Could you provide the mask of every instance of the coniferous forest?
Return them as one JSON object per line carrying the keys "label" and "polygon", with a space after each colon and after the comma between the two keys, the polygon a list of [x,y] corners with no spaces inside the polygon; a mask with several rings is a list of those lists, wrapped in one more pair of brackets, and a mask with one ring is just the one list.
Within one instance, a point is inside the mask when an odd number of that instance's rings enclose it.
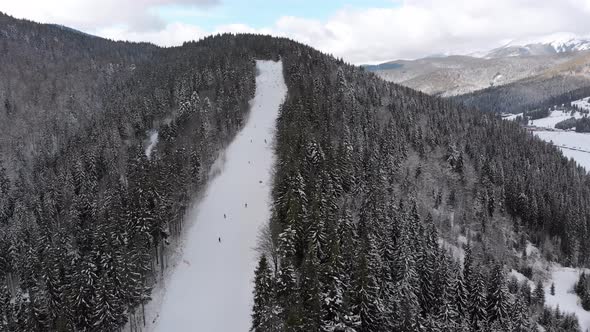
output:
{"label": "coniferous forest", "polygon": [[[117,43],[51,25],[41,25],[0,15],[0,127],[1,131],[0,206],[0,331],[120,331],[126,323],[135,331],[142,330],[142,310],[166,264],[166,255],[182,232],[185,211],[208,181],[210,166],[243,125],[255,87],[255,59],[282,59],[288,94],[278,119],[272,218],[261,238],[263,250],[256,270],[252,331],[535,331],[540,324],[547,331],[579,331],[576,317],[546,308],[543,289],[507,277],[511,268],[534,277],[525,253],[528,242],[537,246],[548,259],[572,266],[587,266],[590,255],[590,180],[585,170],[563,156],[558,149],[533,137],[518,125],[467,107],[454,100],[433,97],[380,79],[374,74],[289,39],[255,35],[220,35],[168,49],[147,44]],[[464,256],[455,254],[442,244],[461,234]],[[145,154],[148,132],[158,130],[160,140],[149,157]]]}

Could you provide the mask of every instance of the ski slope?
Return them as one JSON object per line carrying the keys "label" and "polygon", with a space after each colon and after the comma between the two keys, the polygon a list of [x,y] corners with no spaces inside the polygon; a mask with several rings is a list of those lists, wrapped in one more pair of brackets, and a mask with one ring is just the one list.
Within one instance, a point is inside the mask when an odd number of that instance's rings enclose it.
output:
{"label": "ski slope", "polygon": [[247,123],[217,162],[220,172],[210,183],[203,198],[190,215],[192,225],[189,229],[179,262],[167,281],[159,313],[153,322],[148,322],[148,330],[165,332],[200,331],[212,332],[223,331],[249,331],[253,298],[253,277],[258,258],[255,248],[259,229],[268,221],[270,214],[270,195],[273,165],[275,158],[273,150],[274,130],[279,108],[285,97],[287,89],[283,76],[281,62],[257,61],[256,90]]}

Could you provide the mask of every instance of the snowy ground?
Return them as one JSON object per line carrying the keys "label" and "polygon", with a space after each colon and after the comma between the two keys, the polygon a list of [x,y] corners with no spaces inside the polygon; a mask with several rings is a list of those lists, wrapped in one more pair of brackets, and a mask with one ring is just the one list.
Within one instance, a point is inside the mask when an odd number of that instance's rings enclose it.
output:
{"label": "snowy ground", "polygon": [[590,170],[590,134],[586,133],[579,133],[568,131],[535,131],[534,133],[540,138],[548,142],[553,142],[554,145],[560,148],[565,156],[573,159],[580,165],[586,168],[586,170]]}
{"label": "snowy ground", "polygon": [[[552,266],[551,281],[545,283],[544,286],[545,291],[546,305],[554,308],[558,306],[562,312],[575,313],[580,323],[581,331],[586,331],[590,330],[590,312],[586,311],[581,307],[579,299],[573,290],[576,282],[578,281],[581,271],[578,269],[562,267],[558,265]],[[555,285],[555,294],[554,296],[550,294],[550,289],[552,281]]]}
{"label": "snowy ground", "polygon": [[579,100],[572,102],[572,105],[576,105],[581,108],[586,110],[590,110],[590,97],[586,97],[588,98],[583,98]]}
{"label": "snowy ground", "polygon": [[150,158],[153,151],[157,143],[159,138],[158,133],[157,131],[153,130],[154,131],[150,131],[149,136],[148,146],[146,148],[145,153],[148,159]]}
{"label": "snowy ground", "polygon": [[[540,128],[547,128],[548,130],[542,130],[534,131],[535,134],[544,141],[551,142],[560,149],[565,156],[574,159],[580,165],[590,172],[590,134],[586,133],[579,133],[572,131],[562,131],[554,129],[556,124],[564,120],[571,118],[572,114],[570,112],[556,111],[552,111],[548,117],[530,121],[530,125]],[[590,97],[586,97],[571,103],[585,110],[590,110]],[[522,113],[504,117],[505,120],[515,120],[517,116],[522,116]],[[572,117],[578,118],[584,117],[586,115],[576,111]]]}
{"label": "snowy ground", "polygon": [[521,118],[523,115],[523,113],[517,113],[519,114],[514,114],[503,117],[504,120],[508,120],[512,121],[516,120],[516,118],[520,116]]}
{"label": "snowy ground", "polygon": [[[546,306],[553,308],[559,307],[560,311],[575,314],[578,318],[582,332],[590,331],[590,312],[584,310],[581,306],[579,298],[574,291],[574,287],[581,273],[581,269],[565,267],[555,263],[547,262],[542,256],[539,250],[529,242],[527,245],[527,255],[529,264],[533,267],[535,276],[543,279],[543,286],[545,294],[545,300]],[[511,270],[509,275],[516,277],[519,282],[528,281],[531,288],[534,292],[538,278],[534,281],[530,280],[525,276],[516,270]],[[553,283],[555,286],[555,295],[551,295],[550,290]],[[590,272],[587,268],[586,273]]]}
{"label": "snowy ground", "polygon": [[[463,264],[465,255],[464,250],[461,246],[459,246],[465,243],[459,241],[460,245],[458,245],[453,244],[446,240],[442,238],[439,238],[439,246],[448,252],[454,260],[456,260],[458,263]],[[462,236],[460,236],[460,238],[465,238]]]}
{"label": "snowy ground", "polygon": [[581,118],[585,115],[576,111],[572,116],[571,112],[566,112],[557,110],[555,111],[551,111],[549,117],[539,119],[530,121],[530,125],[538,127],[547,128],[555,128],[555,125],[560,122],[571,118],[572,117],[577,118],[575,119]]}
{"label": "snowy ground", "polygon": [[249,331],[252,304],[253,274],[258,257],[255,247],[259,229],[268,221],[270,213],[270,189],[274,159],[273,147],[274,130],[279,107],[283,101],[287,91],[282,72],[282,62],[258,61],[257,66],[260,73],[256,78],[256,96],[251,102],[250,117],[245,126],[230,145],[218,164],[221,168],[220,174],[211,181],[202,199],[189,215],[191,227],[186,230],[186,239],[181,247],[176,265],[154,295],[154,306],[161,302],[160,308],[148,308],[152,313],[148,314],[147,331],[205,331],[209,332],[224,331]]}

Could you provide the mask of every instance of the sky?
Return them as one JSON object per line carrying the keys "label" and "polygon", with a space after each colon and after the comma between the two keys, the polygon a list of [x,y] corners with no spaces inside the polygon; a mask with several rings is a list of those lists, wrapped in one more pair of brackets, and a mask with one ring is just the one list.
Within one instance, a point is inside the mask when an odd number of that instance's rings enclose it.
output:
{"label": "sky", "polygon": [[145,41],[168,47],[180,45],[185,41],[197,40],[207,35],[222,32],[247,32],[289,37],[356,64],[377,63],[398,59],[412,59],[441,54],[465,54],[492,49],[512,41],[565,32],[581,36],[590,36],[590,0],[346,0],[342,1],[324,0],[50,0],[0,0],[0,11],[19,18],[25,18],[39,22],[60,24],[102,37],[118,40]]}

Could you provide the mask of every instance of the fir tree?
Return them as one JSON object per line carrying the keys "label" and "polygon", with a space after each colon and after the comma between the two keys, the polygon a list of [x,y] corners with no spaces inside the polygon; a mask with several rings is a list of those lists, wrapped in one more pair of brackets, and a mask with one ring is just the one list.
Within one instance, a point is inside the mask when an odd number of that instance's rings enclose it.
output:
{"label": "fir tree", "polygon": [[494,266],[492,273],[492,277],[488,284],[487,299],[487,305],[486,309],[488,316],[488,322],[492,323],[499,320],[502,324],[508,317],[509,294],[505,282],[505,278],[502,269],[504,268],[499,263]]}
{"label": "fir tree", "polygon": [[539,280],[536,285],[534,292],[534,301],[538,306],[543,307],[545,303],[545,294],[542,281],[540,280]]}
{"label": "fir tree", "polygon": [[476,331],[480,331],[484,327],[487,322],[486,299],[485,286],[484,281],[479,271],[471,273],[471,290],[469,300],[469,309],[470,325],[472,330]]}
{"label": "fir tree", "polygon": [[251,331],[273,331],[278,330],[278,320],[276,316],[276,309],[273,303],[274,295],[272,275],[266,258],[263,254],[259,260],[258,266],[255,271],[254,286],[254,303],[252,317],[252,324]]}

